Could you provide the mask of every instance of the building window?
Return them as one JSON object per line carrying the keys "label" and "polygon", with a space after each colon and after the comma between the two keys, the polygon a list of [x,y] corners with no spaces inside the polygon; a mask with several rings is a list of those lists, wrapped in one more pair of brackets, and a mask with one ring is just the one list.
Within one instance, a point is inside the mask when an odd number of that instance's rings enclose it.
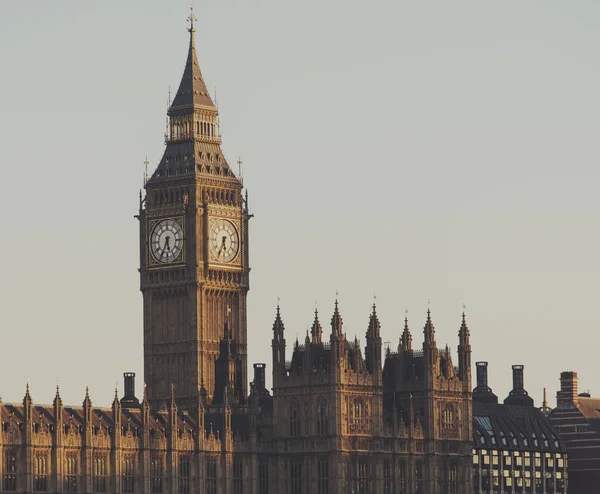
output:
{"label": "building window", "polygon": [[422,462],[418,461],[416,464],[415,475],[415,480],[416,494],[424,494],[423,479],[423,467]]}
{"label": "building window", "polygon": [[269,490],[269,467],[267,458],[259,458],[259,493],[264,494],[268,494]]}
{"label": "building window", "polygon": [[41,454],[36,456],[35,461],[35,492],[46,492],[48,489],[48,462],[46,454]]}
{"label": "building window", "polygon": [[442,415],[442,424],[444,430],[450,430],[454,428],[455,416],[454,409],[450,403],[444,407]]}
{"label": "building window", "polygon": [[235,459],[233,465],[233,494],[243,494],[243,462],[239,459]]}
{"label": "building window", "polygon": [[134,493],[135,491],[135,456],[131,455],[127,455],[124,459],[123,480],[123,492],[127,494]]}
{"label": "building window", "polygon": [[301,460],[292,460],[290,463],[291,494],[303,494],[303,466]]}
{"label": "building window", "polygon": [[161,457],[156,456],[152,457],[150,466],[151,482],[151,490],[152,494],[162,494],[163,490],[163,462]]}
{"label": "building window", "polygon": [[399,464],[398,475],[398,487],[397,494],[404,494],[408,493],[407,484],[407,472],[406,465],[403,461]]}
{"label": "building window", "polygon": [[329,494],[328,464],[328,458],[323,457],[318,459],[317,464],[317,484],[318,494]]}
{"label": "building window", "polygon": [[191,478],[191,460],[189,456],[180,456],[179,461],[179,494],[190,494]]}
{"label": "building window", "polygon": [[353,494],[369,494],[368,487],[368,464],[366,459],[360,458],[355,460],[352,466],[352,489]]}
{"label": "building window", "polygon": [[295,401],[293,401],[290,406],[290,436],[295,437],[300,436],[300,416],[298,403]]}
{"label": "building window", "polygon": [[383,464],[383,494],[392,494],[392,478],[390,464],[387,460]]}
{"label": "building window", "polygon": [[317,414],[318,414],[317,421],[317,434],[321,436],[323,435],[327,435],[328,433],[327,407],[326,403],[321,402],[318,407]]}
{"label": "building window", "polygon": [[458,485],[458,469],[456,464],[450,464],[448,471],[448,490],[449,494],[459,494]]}
{"label": "building window", "polygon": [[217,494],[217,463],[216,459],[208,459],[206,467],[207,468],[206,475],[206,494]]}
{"label": "building window", "polygon": [[65,464],[65,468],[64,491],[67,493],[77,493],[77,453],[68,453],[66,456]]}
{"label": "building window", "polygon": [[3,481],[4,491],[12,492],[17,490],[17,457],[15,453],[7,451],[4,458],[4,477]]}
{"label": "building window", "polygon": [[364,414],[363,403],[361,399],[355,399],[353,403],[352,424],[355,428],[359,428],[362,422]]}
{"label": "building window", "polygon": [[107,473],[106,462],[106,457],[102,455],[102,456],[94,456],[93,477],[93,484],[95,493],[106,493],[106,477]]}

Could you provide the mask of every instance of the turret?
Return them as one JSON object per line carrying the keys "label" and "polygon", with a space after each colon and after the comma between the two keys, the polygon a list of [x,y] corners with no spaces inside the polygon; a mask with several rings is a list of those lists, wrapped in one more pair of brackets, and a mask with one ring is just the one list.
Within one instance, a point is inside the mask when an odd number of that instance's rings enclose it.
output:
{"label": "turret", "polygon": [[366,334],[366,348],[365,352],[366,360],[366,368],[375,377],[374,384],[381,385],[382,363],[382,341],[380,333],[380,323],[377,316],[375,303],[373,305],[370,317],[369,324]]}
{"label": "turret", "polygon": [[429,348],[436,348],[435,335],[435,329],[432,323],[430,310],[428,308],[427,315],[427,319],[424,328],[424,340],[423,347],[425,351]]}
{"label": "turret", "polygon": [[115,387],[115,394],[114,399],[112,404],[113,426],[113,442],[116,449],[120,449],[121,445],[122,427],[121,429],[122,409],[121,404],[118,395],[118,391]]}
{"label": "turret", "polygon": [[463,387],[467,390],[471,390],[471,357],[470,334],[467,326],[465,313],[463,311],[462,318],[462,323],[458,334],[459,338],[458,353],[459,363],[459,377],[463,383]]}
{"label": "turret", "polygon": [[408,324],[407,316],[405,316],[404,327],[400,340],[400,350],[407,352],[412,352],[412,336],[411,336]]}
{"label": "turret", "polygon": [[197,403],[196,417],[198,430],[197,443],[197,447],[200,452],[203,448],[206,435],[205,424],[205,407],[204,400],[202,394],[202,388],[198,388]]}
{"label": "turret", "polygon": [[339,312],[338,302],[336,298],[335,304],[334,313],[331,320],[331,330],[332,328],[330,339],[332,343],[335,339],[339,341],[343,340],[343,321],[341,316]]}
{"label": "turret", "polygon": [[215,386],[213,396],[213,404],[222,404],[223,389],[227,388],[231,390],[232,396],[237,404],[245,403],[245,397],[241,393],[243,387],[240,381],[241,375],[241,370],[238,365],[237,342],[233,340],[231,331],[227,320],[224,326],[224,335],[220,343],[220,352],[215,364]]}
{"label": "turret", "polygon": [[284,336],[284,325],[281,316],[279,303],[276,312],[276,317],[273,326],[272,353],[273,353],[273,381],[274,385],[278,382],[279,378],[285,374],[286,348],[286,344]]}
{"label": "turret", "polygon": [[315,315],[313,324],[311,329],[312,343],[313,344],[318,344],[318,345],[322,344],[322,328],[319,321],[318,316],[318,312],[316,308],[315,310]]}
{"label": "turret", "polygon": [[89,394],[89,389],[86,385],[86,391],[83,403],[82,404],[84,418],[84,422],[91,425],[92,421],[92,403]]}
{"label": "turret", "polygon": [[336,298],[334,312],[331,321],[331,334],[330,336],[331,350],[330,354],[332,374],[331,375],[335,382],[340,382],[342,369],[344,364],[345,352],[343,329],[343,321],[339,311],[338,302]]}

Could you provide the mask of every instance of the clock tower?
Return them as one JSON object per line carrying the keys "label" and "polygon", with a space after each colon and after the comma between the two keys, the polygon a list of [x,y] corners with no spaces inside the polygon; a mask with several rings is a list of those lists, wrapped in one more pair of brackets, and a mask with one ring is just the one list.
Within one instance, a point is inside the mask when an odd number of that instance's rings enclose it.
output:
{"label": "clock tower", "polygon": [[[243,198],[241,181],[235,176],[222,152],[217,108],[208,92],[198,63],[194,41],[194,13],[190,17],[190,38],[188,55],[181,83],[169,109],[165,151],[156,169],[145,184],[145,196],[140,203],[140,284],[143,297],[144,371],[148,399],[152,407],[157,408],[169,402],[172,391],[180,407],[191,408],[197,401],[199,393],[205,394],[207,401],[222,400],[223,391],[214,387],[226,385],[231,396],[239,404],[244,404],[247,396],[247,349],[246,296],[249,288],[247,196]],[[222,355],[223,341],[227,341],[230,363],[226,376],[217,376],[221,367],[215,364]]]}

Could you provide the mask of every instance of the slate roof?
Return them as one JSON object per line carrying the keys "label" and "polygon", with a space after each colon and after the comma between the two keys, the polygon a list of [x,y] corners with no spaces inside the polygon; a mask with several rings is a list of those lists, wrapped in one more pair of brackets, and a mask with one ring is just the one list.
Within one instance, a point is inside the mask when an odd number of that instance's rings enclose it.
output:
{"label": "slate roof", "polygon": [[558,436],[547,417],[536,408],[531,406],[508,405],[473,401],[473,431],[474,447],[480,449],[494,449],[526,451],[555,452],[566,453],[566,447],[564,443]]}
{"label": "slate roof", "polygon": [[215,110],[215,106],[206,87],[200,68],[197,57],[194,38],[195,30],[193,26],[189,29],[190,35],[190,40],[188,53],[184,72],[177,92],[169,109],[169,115],[175,114],[182,110],[186,110],[198,106],[210,107]]}

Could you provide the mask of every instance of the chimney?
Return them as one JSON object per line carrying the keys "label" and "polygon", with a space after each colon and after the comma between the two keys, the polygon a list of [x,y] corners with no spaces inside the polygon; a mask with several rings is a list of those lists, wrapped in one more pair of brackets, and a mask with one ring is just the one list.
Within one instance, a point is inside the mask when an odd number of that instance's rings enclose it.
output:
{"label": "chimney", "polygon": [[121,406],[124,408],[135,408],[140,406],[140,402],[135,395],[135,372],[127,372],[123,374],[124,378],[124,395],[121,401]]}
{"label": "chimney", "polygon": [[534,406],[534,400],[529,396],[527,391],[524,388],[524,365],[512,365],[513,377],[513,388],[510,392],[508,397],[504,401],[504,405],[525,406]]}
{"label": "chimney", "polygon": [[481,362],[476,362],[477,384],[478,388],[484,387],[488,387],[488,362],[483,362],[479,361]]}
{"label": "chimney", "polygon": [[512,365],[513,377],[513,390],[515,391],[524,389],[524,365]]}
{"label": "chimney", "polygon": [[488,362],[480,361],[476,363],[477,386],[473,391],[473,402],[494,403],[498,403],[498,398],[492,391],[488,384]]}
{"label": "chimney", "polygon": [[265,389],[266,385],[265,380],[265,376],[266,364],[262,363],[256,363],[253,365],[254,371],[254,387],[257,392],[261,392]]}
{"label": "chimney", "polygon": [[563,371],[560,376],[561,390],[557,394],[557,406],[563,406],[565,407],[572,406],[578,407],[578,377],[577,372],[569,371]]}

